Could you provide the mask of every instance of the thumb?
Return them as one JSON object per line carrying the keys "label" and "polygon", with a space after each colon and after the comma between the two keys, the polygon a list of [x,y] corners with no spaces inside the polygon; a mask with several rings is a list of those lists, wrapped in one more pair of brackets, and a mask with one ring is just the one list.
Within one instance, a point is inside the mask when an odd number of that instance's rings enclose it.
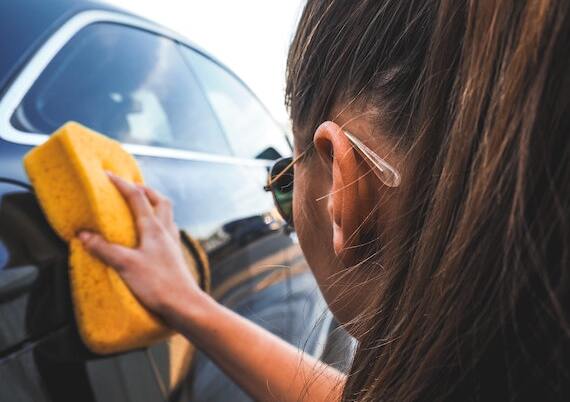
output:
{"label": "thumb", "polygon": [[126,267],[133,261],[134,254],[134,250],[130,248],[108,242],[99,234],[86,231],[81,231],[78,236],[85,249],[106,264],[111,266],[120,271]]}

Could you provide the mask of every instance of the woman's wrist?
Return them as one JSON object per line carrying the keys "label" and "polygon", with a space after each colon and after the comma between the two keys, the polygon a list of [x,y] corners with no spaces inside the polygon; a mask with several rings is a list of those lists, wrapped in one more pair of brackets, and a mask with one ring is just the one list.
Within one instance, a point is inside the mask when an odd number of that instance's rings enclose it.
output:
{"label": "woman's wrist", "polygon": [[169,327],[189,337],[195,337],[195,332],[199,331],[201,323],[212,313],[217,303],[211,296],[201,289],[196,287],[177,294],[172,294],[168,301],[165,302],[161,308],[160,315]]}

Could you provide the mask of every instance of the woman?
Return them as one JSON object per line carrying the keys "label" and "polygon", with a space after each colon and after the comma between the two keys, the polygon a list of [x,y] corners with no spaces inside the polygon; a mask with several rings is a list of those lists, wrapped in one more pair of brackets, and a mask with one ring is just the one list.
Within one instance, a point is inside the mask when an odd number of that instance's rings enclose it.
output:
{"label": "woman", "polygon": [[360,342],[348,376],[320,363],[219,305],[201,291],[188,274],[174,238],[174,225],[168,201],[148,188],[138,188],[116,178],[112,179],[129,201],[140,228],[140,245],[135,251],[108,243],[96,234],[82,233],[80,237],[92,252],[114,266],[143,303],[202,349],[256,400],[317,401],[567,400],[570,390],[569,196],[570,62],[566,49],[570,39],[570,4],[563,0],[493,1],[308,0],[288,55],[287,97],[295,139],[295,152],[294,175],[293,219],[302,249],[333,314]]}

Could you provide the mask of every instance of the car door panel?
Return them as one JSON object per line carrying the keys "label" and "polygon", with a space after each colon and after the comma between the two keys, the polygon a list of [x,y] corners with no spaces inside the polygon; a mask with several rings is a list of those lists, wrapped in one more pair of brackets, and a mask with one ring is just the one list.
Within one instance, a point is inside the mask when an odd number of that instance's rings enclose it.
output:
{"label": "car door panel", "polygon": [[51,402],[49,395],[43,384],[43,380],[35,363],[32,350],[0,360],[0,401],[37,402]]}
{"label": "car door panel", "polygon": [[26,341],[37,339],[61,326],[67,321],[70,308],[69,293],[65,286],[66,279],[67,255],[66,248],[62,241],[58,239],[47,223],[34,197],[27,189],[6,183],[0,183],[0,243],[4,253],[3,263],[0,267],[0,281],[12,274],[27,270],[30,276],[16,294],[0,303],[0,318],[4,324],[0,327],[0,353]]}

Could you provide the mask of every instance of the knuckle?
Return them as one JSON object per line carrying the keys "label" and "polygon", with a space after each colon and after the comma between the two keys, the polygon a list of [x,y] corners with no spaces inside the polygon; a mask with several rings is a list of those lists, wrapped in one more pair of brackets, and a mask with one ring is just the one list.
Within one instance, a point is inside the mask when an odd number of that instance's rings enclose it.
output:
{"label": "knuckle", "polygon": [[92,250],[96,249],[100,243],[100,240],[98,236],[96,235],[91,235],[90,237],[85,240],[83,244],[85,245],[87,249]]}
{"label": "knuckle", "polygon": [[168,209],[172,209],[173,203],[172,205],[172,201],[168,198],[166,197],[162,197],[161,199],[161,203]]}
{"label": "knuckle", "polygon": [[154,189],[149,187],[149,190],[154,194],[156,198],[161,199],[165,198],[165,196],[160,192]]}
{"label": "knuckle", "polygon": [[137,260],[136,256],[132,253],[122,253],[117,259],[118,264],[117,268],[124,269],[131,267],[137,264]]}
{"label": "knuckle", "polygon": [[137,200],[141,198],[142,194],[141,190],[136,187],[130,187],[127,191],[126,189],[127,195],[127,197],[131,200]]}
{"label": "knuckle", "polygon": [[155,229],[158,234],[164,234],[168,232],[167,228],[165,227],[163,223],[159,222],[158,222]]}
{"label": "knuckle", "polygon": [[137,221],[138,225],[145,229],[147,229],[151,227],[152,221],[149,217],[145,216],[141,216],[137,218]]}
{"label": "knuckle", "polygon": [[155,233],[159,228],[159,224],[157,220],[152,217],[145,217],[147,216],[140,218],[140,223],[142,227],[144,227],[145,231],[147,231],[151,233]]}
{"label": "knuckle", "polygon": [[157,193],[156,196],[157,202],[157,206],[158,206],[163,209],[166,209],[171,208],[172,204],[170,199],[167,197]]}
{"label": "knuckle", "polygon": [[159,237],[165,237],[169,236],[169,232],[168,228],[163,224],[164,223],[158,222],[154,229],[153,234],[154,236]]}

